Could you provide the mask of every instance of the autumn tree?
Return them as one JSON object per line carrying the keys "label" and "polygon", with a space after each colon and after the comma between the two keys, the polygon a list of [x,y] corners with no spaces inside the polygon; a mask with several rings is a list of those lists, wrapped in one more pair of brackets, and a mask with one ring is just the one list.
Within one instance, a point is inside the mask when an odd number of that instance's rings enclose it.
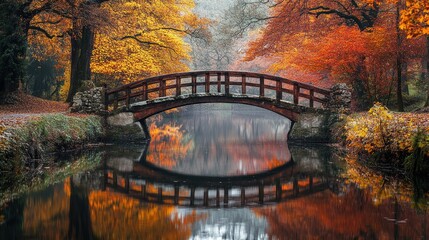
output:
{"label": "autumn tree", "polygon": [[[382,97],[374,93],[373,83],[379,82],[378,90],[389,90],[388,98],[393,85],[397,92],[398,110],[403,110],[402,95],[403,80],[406,73],[407,45],[398,28],[399,13],[391,10],[396,8],[392,3],[380,1],[358,1],[350,0],[334,1],[327,0],[323,1],[273,1],[266,27],[261,32],[259,38],[250,43],[245,60],[250,61],[260,57],[270,57],[277,60],[270,69],[275,72],[283,71],[292,68],[297,68],[304,72],[319,73],[320,84],[313,81],[313,83],[321,85],[329,79],[345,79],[352,84],[356,96],[360,96],[363,101],[360,108],[367,108],[373,100]],[[348,45],[350,38],[356,37],[354,44]],[[311,50],[307,48],[312,41],[315,45]],[[312,57],[312,54],[327,54],[318,56]],[[382,72],[374,66],[381,66]],[[340,31],[339,26],[347,26]],[[346,65],[348,69],[339,70]],[[316,45],[325,46],[324,50]],[[349,47],[342,48],[341,43]],[[338,60],[329,62],[330,58]],[[386,85],[387,78],[391,84]],[[392,36],[391,31],[397,34]],[[355,56],[350,59],[346,56]],[[359,30],[361,34],[353,29]],[[330,45],[327,40],[332,41]],[[379,44],[384,42],[385,46]],[[393,58],[396,62],[392,63]],[[367,41],[366,43],[358,41]],[[353,70],[349,69],[353,66]]]}
{"label": "autumn tree", "polygon": [[185,61],[189,59],[189,47],[184,40],[185,36],[198,37],[205,34],[205,20],[198,17],[192,13],[193,1],[187,0],[175,1],[169,0],[145,1],[138,0],[134,1],[112,1],[102,7],[108,12],[112,21],[108,28],[99,30],[96,38],[92,69],[97,78],[112,79],[118,84],[133,81],[150,75],[189,70]]}
{"label": "autumn tree", "polygon": [[[400,28],[406,32],[408,38],[416,38],[421,36],[425,36],[426,40],[426,58],[423,62],[425,66],[426,70],[426,74],[423,74],[423,78],[426,78],[426,81],[429,81],[429,19],[429,1],[410,0],[406,0],[406,5],[405,9],[401,11]],[[429,87],[426,85],[427,91],[427,96],[426,101],[424,106],[427,107],[429,106]]]}
{"label": "autumn tree", "polygon": [[0,102],[13,102],[13,98],[8,98],[10,94],[17,91],[24,75],[24,64],[26,56],[27,44],[27,38],[29,30],[34,28],[32,27],[31,22],[36,15],[41,13],[50,9],[54,1],[55,0],[5,0],[0,3],[0,88]]}

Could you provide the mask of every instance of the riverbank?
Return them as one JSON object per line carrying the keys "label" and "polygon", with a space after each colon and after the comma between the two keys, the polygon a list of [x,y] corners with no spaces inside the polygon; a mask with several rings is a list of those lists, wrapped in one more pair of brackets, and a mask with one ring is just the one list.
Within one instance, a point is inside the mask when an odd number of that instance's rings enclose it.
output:
{"label": "riverbank", "polygon": [[31,181],[37,173],[47,167],[51,167],[50,155],[56,152],[64,152],[81,148],[87,144],[96,142],[104,135],[103,120],[101,117],[87,115],[82,117],[70,116],[59,113],[49,114],[38,115],[25,120],[14,126],[0,125],[0,169],[2,176],[0,179],[0,191],[3,191],[12,185],[18,186],[17,181],[24,182]]}
{"label": "riverbank", "polygon": [[366,113],[355,114],[347,117],[345,128],[345,135],[348,152],[350,156],[356,158],[357,160],[361,159],[375,163],[386,164],[399,169],[404,170],[410,175],[429,175],[429,113],[397,113],[389,110],[380,104],[376,104]]}

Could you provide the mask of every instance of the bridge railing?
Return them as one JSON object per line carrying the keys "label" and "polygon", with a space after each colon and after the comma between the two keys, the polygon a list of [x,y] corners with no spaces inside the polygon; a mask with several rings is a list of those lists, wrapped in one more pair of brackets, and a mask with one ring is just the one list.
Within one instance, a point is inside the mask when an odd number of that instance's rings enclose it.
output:
{"label": "bridge railing", "polygon": [[199,93],[214,94],[222,94],[228,96],[237,94],[244,95],[252,95],[271,99],[278,102],[282,101],[287,101],[297,105],[301,105],[311,107],[322,107],[326,101],[330,91],[322,88],[276,76],[249,72],[227,71],[200,71],[196,72],[177,73],[159,76],[149,78],[106,91],[105,101],[106,107],[116,109],[121,104],[128,108],[134,102],[153,100],[159,98],[171,96],[179,96],[185,94],[195,94]]}

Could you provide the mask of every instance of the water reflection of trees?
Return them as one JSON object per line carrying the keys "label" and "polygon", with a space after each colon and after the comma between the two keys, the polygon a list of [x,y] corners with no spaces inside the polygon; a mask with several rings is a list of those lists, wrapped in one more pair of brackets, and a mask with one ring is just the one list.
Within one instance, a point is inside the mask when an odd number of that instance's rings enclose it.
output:
{"label": "water reflection of trees", "polygon": [[191,224],[205,216],[191,212],[183,216],[179,215],[173,207],[146,204],[122,194],[106,191],[86,189],[91,183],[77,183],[71,179],[67,179],[63,184],[57,184],[43,191],[26,198],[22,210],[23,223],[13,230],[17,232],[3,232],[4,239],[8,239],[12,236],[20,236],[19,231],[25,238],[48,239],[135,239],[187,239],[191,234]]}
{"label": "water reflection of trees", "polygon": [[345,173],[343,174],[347,182],[356,184],[360,189],[370,189],[374,203],[379,204],[386,200],[392,199],[396,199],[401,202],[408,202],[413,203],[418,210],[428,210],[429,206],[428,204],[429,196],[429,180],[425,178],[419,178],[407,179],[402,175],[394,171],[389,176],[386,172],[386,169],[381,169],[372,167],[362,162],[358,162],[357,156],[349,154],[345,158],[347,165]]}
{"label": "water reflection of trees", "polygon": [[[336,195],[331,192],[327,191],[279,204],[274,208],[255,209],[256,214],[267,218],[269,228],[268,232],[270,236],[282,239],[287,239],[291,238],[296,239],[419,239],[426,235],[429,231],[429,227],[426,220],[428,214],[418,214],[406,204],[399,204],[394,201],[386,201],[381,205],[374,204],[372,196],[368,191],[360,190],[352,185],[349,185],[347,191],[341,196]],[[395,218],[400,221],[395,222]]]}

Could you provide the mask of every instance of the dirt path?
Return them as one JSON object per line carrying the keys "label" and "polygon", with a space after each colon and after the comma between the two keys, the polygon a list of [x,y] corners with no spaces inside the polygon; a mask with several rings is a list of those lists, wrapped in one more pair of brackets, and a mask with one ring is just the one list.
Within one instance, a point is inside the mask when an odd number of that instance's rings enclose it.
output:
{"label": "dirt path", "polygon": [[46,114],[61,113],[67,113],[68,104],[66,103],[46,100],[21,93],[18,94],[19,99],[17,103],[12,105],[0,105],[0,126],[8,128],[19,126],[19,125]]}

